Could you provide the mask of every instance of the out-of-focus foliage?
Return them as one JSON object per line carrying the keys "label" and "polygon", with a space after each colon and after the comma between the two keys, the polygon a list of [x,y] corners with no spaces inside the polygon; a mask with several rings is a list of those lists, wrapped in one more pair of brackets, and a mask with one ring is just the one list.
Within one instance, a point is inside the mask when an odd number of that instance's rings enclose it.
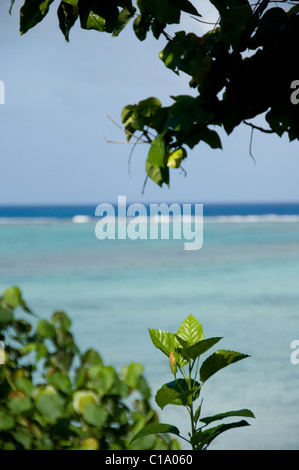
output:
{"label": "out-of-focus foliage", "polygon": [[151,391],[143,375],[143,366],[137,363],[132,363],[124,367],[119,374],[112,366],[104,364],[98,352],[92,349],[81,354],[70,331],[71,321],[63,311],[56,311],[49,320],[37,318],[26,305],[18,288],[14,286],[6,290],[0,298],[0,346],[4,351],[4,357],[0,365],[0,450],[69,450],[80,449],[84,450],[127,449],[179,449],[177,441],[157,435],[146,437],[136,444],[130,445],[131,438],[147,424],[158,423],[158,415],[150,406]]}

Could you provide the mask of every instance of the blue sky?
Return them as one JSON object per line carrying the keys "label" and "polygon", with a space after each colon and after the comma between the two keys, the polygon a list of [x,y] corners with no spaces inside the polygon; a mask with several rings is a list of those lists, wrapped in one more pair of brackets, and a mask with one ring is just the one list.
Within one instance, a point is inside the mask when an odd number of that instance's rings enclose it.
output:
{"label": "blue sky", "polygon": [[[253,146],[256,166],[249,154],[250,128],[243,126],[228,137],[220,133],[224,150],[212,150],[203,142],[190,153],[184,167],[187,172],[186,178],[177,170],[171,171],[171,188],[160,188],[149,180],[143,197],[141,192],[145,176],[144,165],[148,147],[139,144],[132,157],[130,178],[128,172],[129,145],[109,144],[104,139],[123,140],[123,134],[106,116],[106,112],[119,122],[122,106],[155,95],[166,105],[171,103],[170,95],[193,93],[188,86],[189,77],[183,75],[179,77],[165,67],[157,55],[166,43],[164,39],[157,41],[151,38],[141,43],[135,37],[130,24],[117,39],[98,32],[81,30],[78,23],[71,32],[70,43],[66,43],[58,27],[56,12],[59,1],[54,2],[46,19],[23,37],[19,35],[19,8],[23,2],[16,0],[12,15],[8,14],[10,0],[4,0],[0,7],[0,55],[1,59],[0,76],[6,86],[6,104],[0,106],[1,137],[0,141],[1,167],[0,204],[41,204],[62,203],[66,204],[114,202],[119,195],[125,195],[129,201],[183,201],[214,202],[299,201],[298,180],[299,165],[298,142],[289,143],[287,139],[255,132]],[[184,25],[173,29],[193,28],[199,35],[203,33],[201,24],[185,16]],[[209,2],[203,3],[207,11],[207,20],[212,20],[213,10],[207,9]]]}

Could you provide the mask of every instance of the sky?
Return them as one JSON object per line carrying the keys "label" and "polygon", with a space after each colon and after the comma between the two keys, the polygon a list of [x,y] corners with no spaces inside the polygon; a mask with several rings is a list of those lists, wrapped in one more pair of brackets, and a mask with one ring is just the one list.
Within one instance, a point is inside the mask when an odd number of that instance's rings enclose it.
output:
{"label": "sky", "polygon": [[[59,2],[54,2],[46,19],[23,36],[19,35],[19,9],[24,1],[16,0],[11,17],[8,12],[11,0],[2,0],[0,8],[0,79],[5,83],[5,104],[0,105],[0,146],[1,164],[0,205],[51,204],[97,204],[117,201],[118,195],[125,195],[130,202],[174,201],[211,203],[226,202],[299,202],[298,176],[299,170],[298,142],[289,143],[287,138],[255,132],[252,149],[256,164],[249,155],[250,128],[242,125],[229,136],[219,131],[224,150],[212,150],[203,142],[190,151],[184,165],[186,177],[178,170],[171,170],[170,187],[160,188],[149,180],[142,196],[142,189],[145,177],[145,163],[148,147],[141,144],[134,151],[131,162],[131,176],[128,171],[130,145],[107,143],[106,139],[124,141],[124,133],[107,117],[106,112],[119,124],[122,107],[152,96],[158,97],[165,106],[172,103],[170,95],[193,94],[188,85],[189,77],[184,74],[178,76],[164,66],[158,55],[165,46],[165,38],[156,40],[150,36],[145,42],[139,42],[133,32],[131,23],[116,39],[105,33],[82,30],[77,23],[70,33],[70,43],[66,43],[59,29],[56,13]],[[204,34],[203,26],[185,14],[182,24],[171,28],[171,32],[189,28],[199,35]],[[208,21],[213,21],[215,12],[207,0],[202,0],[198,9]],[[256,124],[263,124],[257,118]]]}

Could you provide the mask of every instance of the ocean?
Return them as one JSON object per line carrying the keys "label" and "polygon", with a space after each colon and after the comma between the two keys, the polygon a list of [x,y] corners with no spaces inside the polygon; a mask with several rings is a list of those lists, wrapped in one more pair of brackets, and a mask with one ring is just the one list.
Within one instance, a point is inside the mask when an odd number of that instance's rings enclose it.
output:
{"label": "ocean", "polygon": [[[0,207],[0,291],[14,284],[19,286],[28,305],[41,316],[48,318],[54,310],[65,310],[72,320],[74,334],[77,342],[83,350],[91,347],[98,350],[107,364],[112,364],[117,370],[131,362],[141,362],[144,366],[144,373],[153,391],[153,407],[155,393],[164,383],[172,380],[167,357],[153,347],[148,332],[149,327],[175,332],[186,316],[192,313],[202,324],[206,337],[219,336],[224,337],[207,355],[218,348],[235,350],[251,356],[220,371],[202,387],[203,416],[244,408],[252,409],[256,417],[248,427],[229,431],[215,440],[210,449],[299,450],[299,366],[291,362],[292,342],[299,339],[299,204],[204,204],[203,243],[201,250],[186,251],[181,240],[147,240],[113,239],[99,240],[95,234],[95,206]],[[189,424],[185,410],[175,406],[170,406],[159,412],[161,422],[177,425],[186,436]]]}

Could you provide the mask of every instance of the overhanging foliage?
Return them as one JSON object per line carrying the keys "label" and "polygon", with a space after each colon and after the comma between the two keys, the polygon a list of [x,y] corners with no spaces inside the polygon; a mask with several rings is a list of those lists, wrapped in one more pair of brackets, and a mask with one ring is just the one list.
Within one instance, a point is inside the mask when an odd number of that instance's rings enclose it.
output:
{"label": "overhanging foliage", "polygon": [[[288,1],[254,0],[250,3],[246,0],[209,0],[218,11],[219,17],[209,32],[200,37],[196,34],[178,30],[172,38],[167,31],[168,25],[180,24],[181,14],[186,13],[203,22],[210,19],[200,17],[201,2],[182,0],[137,0],[135,6],[131,0],[108,0],[104,2],[95,0],[64,0],[58,3],[59,26],[67,41],[72,27],[78,19],[83,29],[92,29],[118,36],[124,27],[131,21],[135,35],[142,42],[150,32],[156,39],[164,34],[166,45],[159,55],[166,67],[175,73],[183,73],[187,75],[190,88],[196,89],[197,95],[172,96],[173,104],[165,108],[157,98],[152,97],[126,106],[120,114],[128,140],[136,138],[136,142],[143,141],[151,145],[145,165],[146,175],[159,185],[169,184],[171,168],[180,168],[182,160],[187,157],[187,148],[192,149],[203,141],[214,149],[223,148],[216,128],[223,128],[228,135],[237,127],[243,123],[267,133],[274,133],[281,136],[286,133],[291,141],[299,138],[299,107],[291,101],[291,85],[299,76],[297,54],[299,39],[299,2],[295,0]],[[44,18],[54,0],[26,0],[20,11],[20,33],[24,34]],[[265,116],[266,128],[257,126],[250,120],[261,115]]]}

